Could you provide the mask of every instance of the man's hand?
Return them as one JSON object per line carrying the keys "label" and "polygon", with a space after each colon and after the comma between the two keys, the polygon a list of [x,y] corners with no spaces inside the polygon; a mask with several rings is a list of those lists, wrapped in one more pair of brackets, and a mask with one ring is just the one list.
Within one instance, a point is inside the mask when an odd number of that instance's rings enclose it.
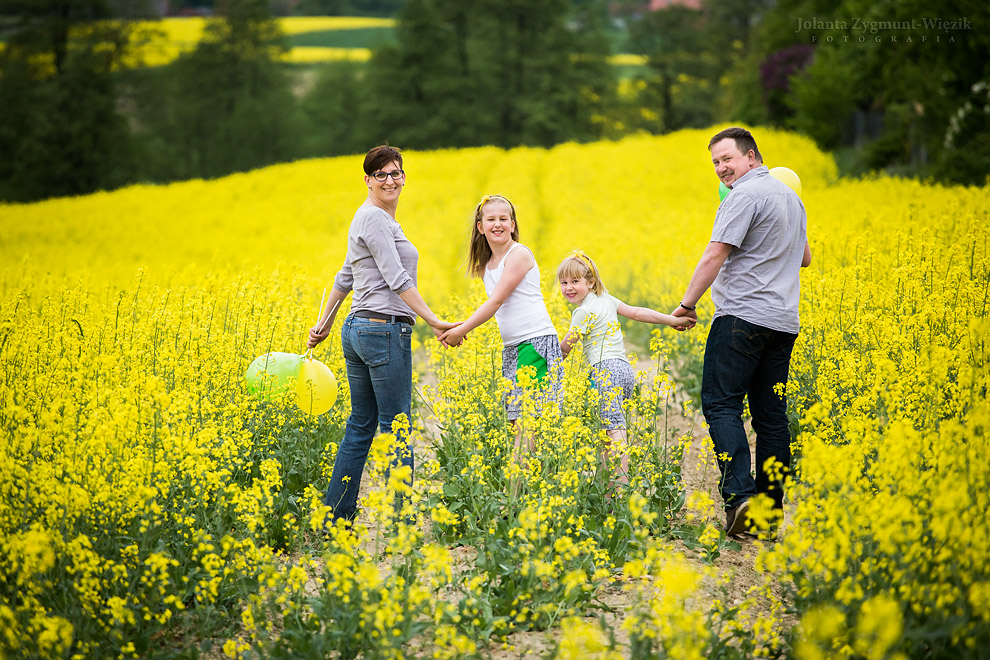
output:
{"label": "man's hand", "polygon": [[[680,315],[676,314],[671,314],[682,321],[681,322],[671,327],[678,331],[684,331],[693,328],[697,322],[697,317],[695,316]],[[694,314],[694,313],[679,307],[677,308],[689,314]]]}
{"label": "man's hand", "polygon": [[437,321],[431,328],[438,339],[447,331],[460,325],[463,322],[453,322],[443,321],[438,319]]}

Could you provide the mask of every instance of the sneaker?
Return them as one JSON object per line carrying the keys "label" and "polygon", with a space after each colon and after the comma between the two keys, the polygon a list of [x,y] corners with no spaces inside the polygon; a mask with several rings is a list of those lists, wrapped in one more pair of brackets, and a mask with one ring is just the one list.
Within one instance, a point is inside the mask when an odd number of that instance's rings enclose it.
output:
{"label": "sneaker", "polygon": [[748,528],[747,521],[748,499],[737,506],[726,510],[726,526],[725,530],[727,536],[737,536],[746,532]]}

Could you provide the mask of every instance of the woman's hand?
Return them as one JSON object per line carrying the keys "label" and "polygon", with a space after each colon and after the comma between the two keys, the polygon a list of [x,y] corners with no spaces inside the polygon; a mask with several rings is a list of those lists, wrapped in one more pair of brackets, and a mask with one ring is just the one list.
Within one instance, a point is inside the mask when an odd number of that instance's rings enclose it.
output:
{"label": "woman's hand", "polygon": [[339,306],[345,298],[349,295],[349,291],[343,291],[334,286],[331,290],[331,294],[326,303],[325,310],[317,324],[309,330],[309,338],[307,344],[307,348],[313,348],[323,341],[329,336],[331,328],[333,327]]}
{"label": "woman's hand", "polygon": [[451,328],[446,330],[443,334],[438,336],[439,341],[446,347],[455,347],[460,345],[464,340],[467,334],[466,330],[462,330],[462,325],[460,322],[453,324]]}
{"label": "woman's hand", "polygon": [[307,342],[307,348],[313,348],[323,341],[329,336],[331,328],[331,323],[325,323],[321,332],[318,324],[309,329],[309,338]]}

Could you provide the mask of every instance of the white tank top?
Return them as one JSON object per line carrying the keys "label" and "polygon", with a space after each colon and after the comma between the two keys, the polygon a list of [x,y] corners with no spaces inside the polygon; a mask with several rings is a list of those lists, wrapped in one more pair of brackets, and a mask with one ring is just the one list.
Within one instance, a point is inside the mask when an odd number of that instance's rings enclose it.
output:
{"label": "white tank top", "polygon": [[[511,346],[533,338],[557,333],[546,308],[540,287],[540,273],[538,265],[534,264],[514,290],[496,312],[495,316],[504,345]],[[495,269],[490,270],[486,268],[484,272],[483,281],[487,295],[491,296],[504,271],[505,261],[509,254],[521,244],[515,243],[506,253]]]}

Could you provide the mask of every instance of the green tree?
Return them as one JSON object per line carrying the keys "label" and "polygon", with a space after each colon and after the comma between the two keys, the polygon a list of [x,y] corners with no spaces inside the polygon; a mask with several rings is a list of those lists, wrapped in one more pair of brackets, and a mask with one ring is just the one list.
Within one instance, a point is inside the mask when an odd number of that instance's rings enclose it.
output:
{"label": "green tree", "polygon": [[593,122],[593,114],[600,113],[606,96],[615,83],[607,61],[608,43],[602,28],[602,15],[597,4],[574,5],[570,0],[545,0],[541,3],[488,0],[475,6],[490,18],[477,26],[477,36],[470,44],[474,53],[474,74],[480,80],[485,105],[495,114],[497,137],[495,144],[507,147],[522,144],[546,146],[571,139],[586,140],[598,137],[601,129]]}
{"label": "green tree", "polygon": [[[859,147],[852,170],[889,168],[899,172],[933,173],[949,180],[982,183],[990,172],[990,160],[978,146],[990,141],[984,86],[990,82],[990,15],[978,0],[946,0],[935,6],[921,0],[782,0],[757,28],[756,42],[762,45],[764,59],[795,43],[814,46],[814,54],[809,67],[792,75],[792,84],[787,93],[794,114],[786,123],[813,137],[823,148],[834,149],[852,144]],[[877,127],[869,131],[857,126],[868,120]]]}
{"label": "green tree", "polygon": [[151,177],[158,179],[218,176],[295,158],[299,148],[299,118],[287,75],[277,59],[285,50],[279,25],[269,12],[267,0],[228,0],[217,3],[218,18],[208,21],[203,38],[194,51],[179,58],[164,76],[152,76],[153,83],[144,87],[151,92],[144,100],[142,115],[146,120],[141,132],[147,166]]}
{"label": "green tree", "polygon": [[296,6],[295,13],[298,15],[310,16],[319,15],[349,15],[351,12],[351,6],[349,0],[300,0]]}
{"label": "green tree", "polygon": [[593,139],[603,131],[597,120],[615,84],[607,61],[608,45],[602,30],[603,8],[597,1],[575,5],[569,0],[547,0],[538,4],[521,0],[481,0],[473,5],[451,0],[408,0],[400,14],[396,44],[377,51],[369,70],[369,83],[376,106],[367,111],[374,128],[395,143],[418,148],[491,144],[507,147],[523,144],[548,145],[571,139]]}
{"label": "green tree", "polygon": [[665,132],[687,127],[709,125],[713,120],[713,110],[717,94],[718,62],[708,44],[708,27],[703,11],[680,5],[675,5],[665,9],[649,12],[631,27],[631,40],[637,51],[648,57],[649,74],[642,78],[643,89],[640,102],[643,106],[655,108],[659,115],[655,131]]}
{"label": "green tree", "polygon": [[478,81],[471,76],[471,57],[468,52],[472,7],[466,4],[441,0],[408,0],[400,15],[396,30],[397,44],[381,47],[374,54],[368,70],[369,96],[376,101],[363,117],[354,120],[367,124],[377,143],[387,138],[396,144],[412,147],[464,146],[479,143],[477,128],[481,122]]}
{"label": "green tree", "polygon": [[348,15],[371,16],[393,16],[398,12],[402,4],[402,0],[300,0],[295,6],[294,13],[298,15]]}
{"label": "green tree", "polygon": [[5,48],[0,55],[0,175],[0,197],[10,200],[27,201],[52,196],[79,194],[126,183],[131,177],[132,152],[127,121],[117,108],[117,82],[114,72],[139,38],[133,25],[111,19],[134,16],[142,3],[117,3],[106,0],[0,0],[0,15],[13,18]]}
{"label": "green tree", "polygon": [[374,111],[374,106],[368,102],[365,81],[365,65],[356,62],[343,61],[328,63],[320,67],[314,86],[300,104],[305,123],[300,155],[304,157],[320,157],[364,152],[377,138],[369,129],[373,122],[364,120],[366,113]]}

